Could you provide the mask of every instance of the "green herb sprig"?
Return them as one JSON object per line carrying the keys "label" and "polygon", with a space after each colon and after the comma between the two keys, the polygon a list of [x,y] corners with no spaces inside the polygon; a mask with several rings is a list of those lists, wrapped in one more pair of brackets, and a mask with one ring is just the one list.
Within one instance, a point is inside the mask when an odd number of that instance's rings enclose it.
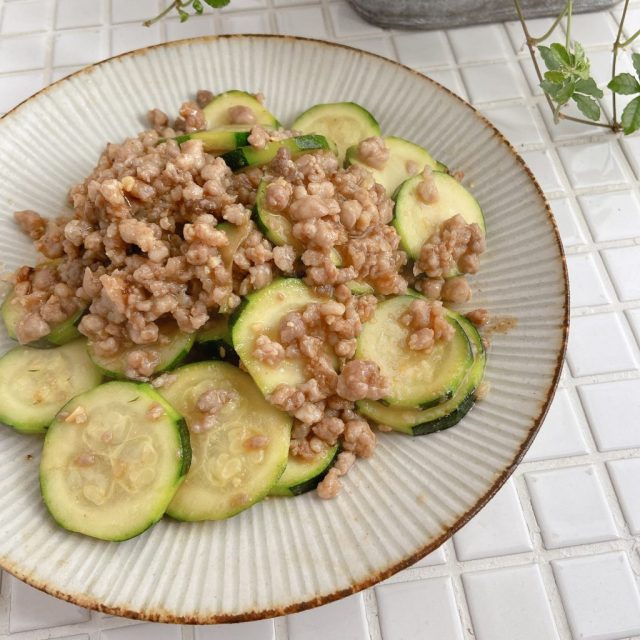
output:
{"label": "green herb sprig", "polygon": [[162,19],[172,11],[176,11],[180,18],[180,22],[185,22],[192,15],[200,15],[204,13],[204,4],[215,9],[221,8],[229,4],[230,0],[175,0],[154,18],[147,20],[143,23],[146,26],[150,26]]}

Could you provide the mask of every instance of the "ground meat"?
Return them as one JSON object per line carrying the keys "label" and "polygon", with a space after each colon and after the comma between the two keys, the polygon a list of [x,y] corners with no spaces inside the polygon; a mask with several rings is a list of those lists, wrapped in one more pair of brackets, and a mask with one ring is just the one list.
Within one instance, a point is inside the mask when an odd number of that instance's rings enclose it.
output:
{"label": "ground meat", "polygon": [[197,91],[196,98],[196,102],[198,106],[202,109],[207,105],[213,100],[215,96],[211,91],[202,89]]}
{"label": "ground meat", "polygon": [[196,407],[199,413],[197,420],[190,423],[189,428],[191,432],[196,434],[205,432],[213,428],[217,423],[217,415],[226,404],[234,400],[237,396],[236,392],[222,389],[209,389],[199,395],[196,401]]}
{"label": "ground meat", "polygon": [[249,144],[253,147],[259,149],[264,149],[267,145],[270,139],[269,132],[260,125],[254,125],[251,130],[248,140]]}
{"label": "ground meat", "polygon": [[15,212],[14,217],[16,221],[20,226],[22,230],[34,240],[38,240],[44,235],[47,225],[46,220],[33,210],[23,210]]}
{"label": "ground meat", "polygon": [[184,119],[185,131],[189,133],[201,130],[206,128],[206,120],[203,111],[195,102],[187,101],[182,104],[179,112],[181,117]]}
{"label": "ground meat", "polygon": [[262,362],[273,368],[280,363],[285,357],[285,352],[284,348],[280,343],[273,341],[266,335],[259,335],[256,339],[252,355]]}
{"label": "ground meat", "polygon": [[441,224],[439,228],[424,244],[421,249],[420,256],[414,268],[416,274],[423,273],[432,278],[440,278],[448,273],[456,266],[464,273],[476,273],[479,267],[479,256],[486,248],[484,233],[477,224],[467,224],[462,216],[456,215]]}
{"label": "ground meat", "polygon": [[159,132],[166,128],[168,124],[168,116],[162,111],[156,108],[155,108],[147,112],[147,118],[150,126],[154,129]]}
{"label": "ground meat", "polygon": [[254,112],[249,107],[241,105],[237,105],[229,108],[228,113],[230,124],[243,124],[252,125],[256,123],[256,117]]}
{"label": "ground meat", "polygon": [[421,201],[427,204],[431,204],[437,201],[438,197],[438,191],[433,175],[433,171],[429,166],[425,166],[423,172],[422,179],[418,184],[416,188],[416,194]]}
{"label": "ground meat", "polygon": [[485,325],[489,322],[489,312],[485,309],[479,308],[466,313],[465,317],[473,323],[477,327],[481,327]]}
{"label": "ground meat", "polygon": [[415,282],[415,288],[423,293],[427,297],[434,300],[438,300],[441,298],[443,286],[445,282],[444,278],[423,278]]}
{"label": "ground meat", "polygon": [[472,293],[468,282],[464,276],[460,276],[448,279],[443,284],[441,296],[444,301],[455,303],[463,303],[469,301],[471,298]]}
{"label": "ground meat", "polygon": [[336,390],[339,395],[347,400],[354,401],[365,399],[377,400],[385,396],[389,390],[389,383],[380,373],[378,365],[373,362],[361,360],[352,360],[345,365],[339,376]]}
{"label": "ground meat", "polygon": [[357,149],[359,159],[366,164],[375,169],[382,170],[389,159],[390,153],[389,149],[385,146],[384,140],[380,137],[368,137],[360,142]]}
{"label": "ground meat", "polygon": [[417,299],[412,302],[407,311],[400,317],[400,322],[409,329],[407,340],[407,345],[411,350],[422,351],[429,354],[438,342],[448,342],[455,333],[453,326],[447,321],[444,308],[441,301],[430,301]]}

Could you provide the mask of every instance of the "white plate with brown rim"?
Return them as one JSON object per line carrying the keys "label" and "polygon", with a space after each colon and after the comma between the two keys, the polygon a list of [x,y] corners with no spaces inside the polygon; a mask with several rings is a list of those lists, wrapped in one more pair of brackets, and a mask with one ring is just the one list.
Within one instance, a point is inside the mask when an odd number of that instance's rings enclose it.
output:
{"label": "white plate with brown rim", "polygon": [[[492,315],[515,317],[515,327],[506,334],[493,334],[486,375],[490,393],[455,428],[414,439],[398,434],[382,434],[374,459],[359,461],[346,479],[344,491],[333,501],[320,501],[313,492],[293,499],[269,499],[227,521],[190,524],[165,519],[140,537],[121,543],[102,542],[64,531],[53,523],[39,497],[38,464],[42,441],[0,427],[0,566],[33,586],[77,604],[114,614],[167,622],[208,623],[249,620],[289,613],[328,602],[369,586],[410,565],[439,546],[477,512],[505,482],[528,448],[549,406],[560,373],[568,329],[568,289],[565,262],[556,226],[542,193],[525,164],[499,132],[465,102],[435,82],[393,61],[340,45],[289,37],[234,36],[200,38],[156,46],[116,57],[67,77],[30,98],[0,120],[0,254],[5,270],[34,260],[32,245],[11,221],[14,210],[31,208],[51,217],[65,211],[67,189],[89,173],[106,142],[120,140],[144,128],[144,113],[153,106],[175,114],[180,103],[201,87],[217,92],[233,88],[265,93],[268,108],[285,124],[315,103],[351,100],[363,105],[377,117],[385,134],[401,136],[423,145],[448,166],[460,170],[485,211],[488,245],[480,273],[473,278],[474,306],[487,308]],[[0,353],[12,346],[2,332]]]}

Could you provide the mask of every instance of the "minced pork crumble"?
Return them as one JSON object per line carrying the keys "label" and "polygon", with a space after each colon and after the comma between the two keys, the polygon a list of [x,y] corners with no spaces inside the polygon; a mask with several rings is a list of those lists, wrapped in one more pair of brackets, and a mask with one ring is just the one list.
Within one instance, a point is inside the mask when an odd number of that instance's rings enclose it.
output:
{"label": "minced pork crumble", "polygon": [[[16,303],[29,310],[17,327],[17,339],[24,344],[46,336],[52,326],[87,308],[78,326],[98,355],[111,356],[128,347],[127,373],[136,380],[151,379],[159,358],[154,348],[161,324],[173,321],[183,332],[197,332],[216,311],[232,312],[244,296],[269,284],[278,275],[302,277],[329,301],[310,305],[283,318],[276,341],[263,334],[256,338],[253,355],[271,367],[286,358],[302,357],[308,379],[300,386],[279,385],[270,396],[271,403],[294,416],[290,454],[307,459],[339,443],[342,451],[317,490],[321,498],[334,497],[340,489],[340,479],[358,457],[372,457],[377,439],[371,424],[355,411],[356,400],[381,399],[389,388],[376,363],[354,359],[357,336],[377,306],[375,295],[353,295],[345,283],[356,280],[370,284],[377,295],[403,294],[411,285],[430,300],[416,300],[401,320],[409,329],[408,348],[429,352],[437,341],[451,339],[452,328],[443,317],[442,301],[466,302],[472,294],[464,275],[445,280],[443,276],[456,266],[461,273],[476,273],[485,244],[483,231],[457,215],[445,222],[425,243],[412,271],[391,222],[393,203],[368,170],[359,164],[342,169],[333,153],[319,150],[293,159],[284,147],[270,164],[233,173],[221,158],[205,152],[201,140],[190,140],[179,146],[171,137],[206,128],[202,107],[214,97],[207,91],[199,91],[196,102],[184,102],[173,127],[165,113],[155,108],[147,114],[151,128],[119,144],[108,144],[91,174],[68,193],[73,213],[46,220],[34,211],[16,211],[15,218],[46,260],[36,269],[24,266],[13,275]],[[267,178],[266,205],[271,211],[284,214],[291,223],[295,246],[273,246],[250,219],[261,179]],[[261,148],[270,140],[291,136],[296,132],[271,131],[257,124],[250,108],[233,106],[228,113],[234,123],[251,125],[250,145]],[[359,143],[360,160],[372,168],[382,169],[390,154],[382,138],[369,138]],[[197,401],[206,418],[191,428],[198,432],[214,427],[217,411],[229,398],[213,391]],[[223,257],[229,236],[216,227],[224,221],[242,229],[244,239],[230,259]],[[434,202],[439,194],[427,168],[417,193],[425,202]],[[486,324],[486,312],[478,310],[469,315],[476,324]],[[343,260],[338,267],[331,256],[336,249]],[[170,373],[155,379],[159,387]]]}

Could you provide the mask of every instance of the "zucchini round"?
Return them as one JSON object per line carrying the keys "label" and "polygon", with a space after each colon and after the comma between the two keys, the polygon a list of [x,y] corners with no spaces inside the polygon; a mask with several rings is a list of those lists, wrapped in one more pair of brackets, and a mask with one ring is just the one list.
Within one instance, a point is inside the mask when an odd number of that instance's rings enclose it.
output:
{"label": "zucchini round", "polygon": [[243,106],[251,109],[255,117],[255,123],[276,129],[280,126],[278,120],[252,95],[246,92],[237,90],[231,90],[220,94],[205,106],[203,110],[207,125],[208,130],[214,129],[234,124],[229,115],[229,109],[235,106]]}
{"label": "zucchini round", "polygon": [[224,153],[249,144],[248,139],[250,135],[250,126],[246,125],[229,125],[215,129],[185,134],[176,137],[175,140],[179,145],[189,140],[202,140],[204,151],[211,153]]}
{"label": "zucchini round", "polygon": [[118,381],[104,384],[71,400],[50,426],[45,439],[40,468],[40,483],[43,500],[56,522],[66,529],[100,539],[115,541],[125,540],[140,534],[161,518],[189,469],[191,453],[186,426],[180,415],[149,385]]}
{"label": "zucchini round", "polygon": [[[190,434],[193,457],[193,464],[185,480],[167,509],[167,514],[176,519],[187,521],[216,520],[230,517],[254,504],[266,496],[283,472],[287,464],[292,417],[267,403],[249,375],[227,363],[219,362],[202,362],[182,367],[175,372],[176,379],[161,389],[162,395],[185,416],[188,424],[193,425],[202,415],[197,408],[198,397],[213,388],[231,392],[236,396],[223,406],[217,415],[218,425],[207,431]],[[249,444],[254,437],[265,438],[265,447],[253,448]]]}
{"label": "zucchini round", "polygon": [[269,492],[270,496],[297,496],[314,489],[324,477],[334,462],[338,449],[337,445],[310,459],[304,459],[290,455],[284,472]]}

